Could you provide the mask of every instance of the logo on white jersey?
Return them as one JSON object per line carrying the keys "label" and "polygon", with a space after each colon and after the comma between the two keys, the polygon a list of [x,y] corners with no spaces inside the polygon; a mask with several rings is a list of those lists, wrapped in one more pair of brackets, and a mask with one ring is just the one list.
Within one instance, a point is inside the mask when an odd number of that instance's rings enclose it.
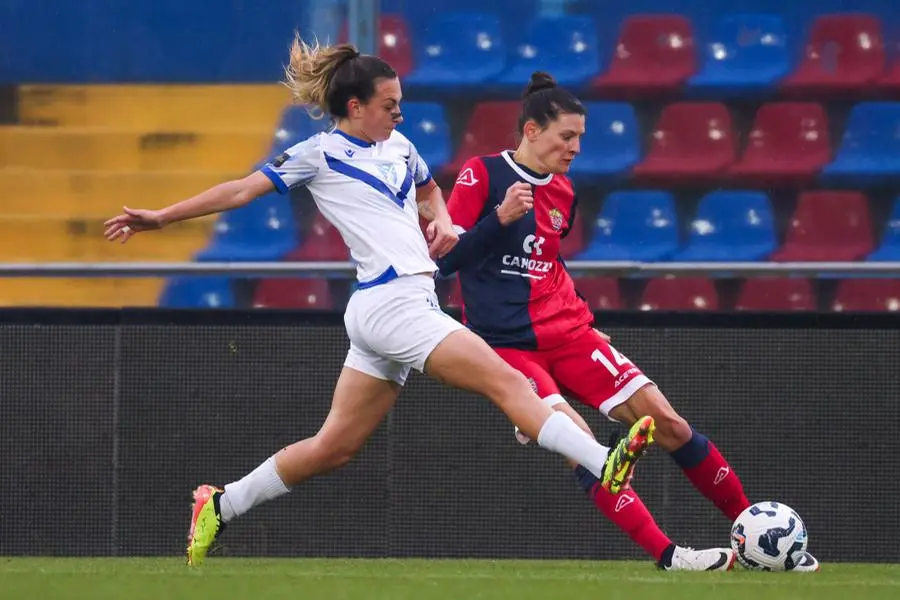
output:
{"label": "logo on white jersey", "polygon": [[353,150],[349,149],[345,149],[345,153],[347,156],[352,158],[353,157],[355,153]]}
{"label": "logo on white jersey", "polygon": [[395,168],[393,164],[379,164],[378,168],[382,175],[383,179],[395,185],[396,185],[397,181],[397,174]]}
{"label": "logo on white jersey", "polygon": [[530,234],[525,237],[523,244],[523,250],[527,256],[533,252],[538,256],[542,255],[541,245],[545,242],[545,237],[537,237],[534,235]]}
{"label": "logo on white jersey", "polygon": [[479,180],[474,176],[474,172],[472,168],[465,168],[459,175],[455,183],[466,186],[473,186],[477,184]]}

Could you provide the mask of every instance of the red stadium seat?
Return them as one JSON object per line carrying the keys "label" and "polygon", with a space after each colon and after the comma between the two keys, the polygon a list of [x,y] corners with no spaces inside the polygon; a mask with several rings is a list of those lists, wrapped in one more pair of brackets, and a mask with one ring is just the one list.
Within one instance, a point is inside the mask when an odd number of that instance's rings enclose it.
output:
{"label": "red stadium seat", "polygon": [[633,175],[637,178],[653,180],[660,183],[674,183],[685,178],[696,184],[698,179],[714,179],[725,172],[735,159],[735,142],[730,113],[722,103],[677,103],[668,106],[663,110],[653,135],[652,146],[644,161],[634,168]]}
{"label": "red stadium seat", "polygon": [[317,309],[326,310],[335,308],[328,281],[324,279],[275,278],[261,280],[253,297],[253,304],[255,308],[306,309]]}
{"label": "red stadium seat", "polygon": [[783,81],[784,90],[791,93],[816,94],[856,91],[875,85],[882,76],[885,68],[885,51],[880,21],[875,16],[864,14],[836,14],[820,16],[814,21],[803,59],[796,71]]}
{"label": "red stadium seat", "polygon": [[771,260],[780,262],[803,261],[859,261],[874,249],[873,229],[867,199],[862,193],[849,191],[816,191],[803,193],[800,197],[786,237],[785,245],[771,256]]}
{"label": "red stadium seat", "polygon": [[477,156],[498,153],[504,150],[516,147],[516,135],[518,118],[522,108],[518,102],[484,102],[476,105],[468,121],[461,141],[454,159],[444,169],[447,174],[455,177],[464,163],[471,158]]}
{"label": "red stadium seat", "polygon": [[[414,69],[412,42],[407,23],[403,16],[395,14],[382,14],[379,18],[379,50],[378,55],[392,66],[400,78],[404,77]],[[339,42],[346,42],[348,38],[348,29],[345,23],[340,34]]]}
{"label": "red stadium seat", "polygon": [[811,181],[819,170],[831,160],[827,116],[822,106],[812,103],[801,103],[783,102],[763,105],[758,111],[744,154],[738,163],[732,166],[729,172],[745,183],[764,186],[794,181],[798,183]]}
{"label": "red stadium seat", "polygon": [[588,303],[592,310],[615,310],[623,308],[621,296],[617,279],[609,277],[581,277],[575,279],[574,283],[577,291]]}
{"label": "red stadium seat", "polygon": [[843,281],[839,284],[832,308],[838,312],[852,312],[875,311],[895,312],[900,310],[900,279],[853,279]]}
{"label": "red stadium seat", "polygon": [[878,87],[884,90],[896,93],[900,90],[900,40],[892,42],[892,47],[889,55],[894,58],[887,63],[886,72],[879,78]]}
{"label": "red stadium seat", "polygon": [[599,91],[618,96],[633,96],[650,95],[665,91],[671,91],[682,85],[697,70],[697,64],[692,27],[688,19],[678,15],[640,15],[627,18],[622,25],[615,52],[608,71],[595,79],[592,86]]}
{"label": "red stadium seat", "polygon": [[293,261],[345,261],[350,259],[349,252],[340,234],[329,221],[317,213],[307,234],[304,238],[300,247],[284,257],[284,260]]}
{"label": "red stadium seat", "polygon": [[709,311],[719,310],[719,298],[713,282],[707,278],[693,277],[678,278],[674,277],[650,279],[645,289],[640,304],[640,310]]}
{"label": "red stadium seat", "polygon": [[755,311],[811,311],[816,310],[816,301],[812,286],[808,279],[783,278],[771,277],[773,278],[757,278],[749,279],[742,287],[736,303],[736,310]]}
{"label": "red stadium seat", "polygon": [[574,219],[570,230],[566,237],[561,240],[560,245],[560,255],[565,259],[570,259],[582,251],[585,246],[585,235],[583,219],[580,211],[576,211]]}

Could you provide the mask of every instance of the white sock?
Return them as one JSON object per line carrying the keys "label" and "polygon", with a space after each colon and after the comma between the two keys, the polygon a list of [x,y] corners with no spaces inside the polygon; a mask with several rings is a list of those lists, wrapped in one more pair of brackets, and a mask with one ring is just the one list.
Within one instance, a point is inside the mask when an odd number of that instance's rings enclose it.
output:
{"label": "white sock", "polygon": [[584,431],[570,418],[562,412],[555,411],[552,415],[546,420],[539,433],[537,441],[540,446],[549,450],[559,453],[585,467],[597,477],[602,479],[604,465],[610,449],[600,444]]}
{"label": "white sock", "polygon": [[226,485],[224,494],[219,499],[222,520],[227,523],[233,519],[240,516],[256,506],[290,492],[283,482],[277,472],[274,457],[271,457],[250,473],[238,481]]}

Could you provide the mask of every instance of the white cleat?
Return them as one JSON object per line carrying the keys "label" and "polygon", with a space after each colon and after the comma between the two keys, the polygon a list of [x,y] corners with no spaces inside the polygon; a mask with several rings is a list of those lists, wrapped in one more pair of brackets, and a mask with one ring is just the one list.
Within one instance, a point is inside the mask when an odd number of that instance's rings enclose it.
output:
{"label": "white cleat", "polygon": [[819,571],[820,567],[819,561],[808,552],[802,552],[792,568],[786,570],[792,572],[815,572]]}
{"label": "white cleat", "polygon": [[717,548],[701,550],[696,550],[679,546],[675,548],[670,565],[658,565],[661,569],[669,571],[728,571],[733,568],[736,558],[736,554],[731,548]]}

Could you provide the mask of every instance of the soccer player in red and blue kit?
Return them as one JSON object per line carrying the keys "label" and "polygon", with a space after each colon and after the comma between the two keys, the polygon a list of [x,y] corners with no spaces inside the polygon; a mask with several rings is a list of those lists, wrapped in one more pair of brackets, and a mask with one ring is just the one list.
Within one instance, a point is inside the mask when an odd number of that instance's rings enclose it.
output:
{"label": "soccer player in red and blue kit", "polygon": [[[524,96],[518,130],[522,141],[516,150],[470,159],[461,169],[447,206],[454,224],[464,231],[456,248],[438,263],[443,276],[459,272],[466,325],[486,340],[502,358],[529,378],[540,397],[590,431],[583,419],[564,399],[564,394],[598,410],[609,418],[629,426],[641,415],[653,416],[657,425],[656,439],[694,485],[731,521],[750,505],[737,476],[713,443],[680,417],[654,383],[595,328],[592,311],[577,291],[558,250],[571,226],[577,202],[571,181],[564,175],[579,151],[579,141],[585,130],[585,109],[571,93],[557,86],[551,75],[535,72]],[[675,545],[661,530],[633,488],[614,495],[599,486],[596,477],[580,465],[573,465],[575,474],[599,510],[667,570],[729,570],[736,559],[731,548],[696,550]],[[816,570],[819,564],[809,555],[795,570]],[[521,443],[529,441],[516,432]]]}

